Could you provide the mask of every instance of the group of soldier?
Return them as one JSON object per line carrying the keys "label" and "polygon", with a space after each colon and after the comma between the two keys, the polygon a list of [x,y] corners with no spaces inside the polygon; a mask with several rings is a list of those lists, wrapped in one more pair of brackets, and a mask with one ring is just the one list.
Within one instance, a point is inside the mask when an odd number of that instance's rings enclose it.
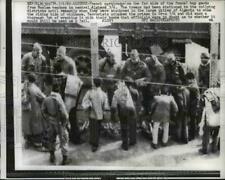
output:
{"label": "group of soldier", "polygon": [[[137,50],[132,49],[127,60],[123,64],[116,63],[114,56],[111,52],[107,52],[106,57],[99,59],[99,76],[95,77],[89,77],[91,86],[87,89],[83,95],[80,107],[89,114],[89,141],[93,152],[97,151],[99,144],[101,125],[102,120],[114,121],[119,120],[122,143],[121,148],[128,151],[129,146],[134,146],[137,142],[137,130],[145,121],[151,128],[151,132],[152,140],[151,144],[154,149],[159,147],[158,139],[159,129],[163,129],[162,146],[167,146],[169,135],[173,136],[177,142],[184,143],[194,139],[198,134],[198,125],[202,118],[203,105],[201,108],[201,97],[209,86],[210,56],[206,53],[201,54],[201,63],[198,69],[198,80],[195,73],[191,72],[185,72],[183,66],[173,52],[167,53],[166,60],[162,61],[155,55],[151,55],[141,58]],[[49,63],[42,54],[42,46],[38,43],[34,43],[32,52],[25,54],[22,59],[22,79],[23,83],[22,94],[22,121],[23,133],[26,147],[33,146],[41,150],[45,150],[50,152],[50,162],[55,163],[56,136],[58,136],[63,158],[62,165],[70,163],[67,148],[70,134],[71,141],[76,142],[82,142],[79,131],[76,114],[76,110],[80,93],[84,84],[79,77],[80,74],[84,75],[88,71],[83,67],[78,67],[76,62],[71,58],[66,55],[66,49],[63,45],[57,49],[56,58]],[[219,127],[211,129],[207,129],[205,124],[204,128],[202,153],[208,153],[209,135],[213,130],[214,151],[216,151]]]}

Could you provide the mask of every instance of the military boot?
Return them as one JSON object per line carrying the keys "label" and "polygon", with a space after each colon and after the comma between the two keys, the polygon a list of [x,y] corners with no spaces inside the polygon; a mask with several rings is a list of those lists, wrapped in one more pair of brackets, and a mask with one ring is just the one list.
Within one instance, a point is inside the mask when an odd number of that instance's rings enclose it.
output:
{"label": "military boot", "polygon": [[49,158],[50,162],[50,163],[55,164],[56,162],[55,154],[54,151],[51,151],[50,154],[50,160]]}
{"label": "military boot", "polygon": [[72,160],[67,157],[69,156],[63,155],[63,159],[61,165],[65,165],[70,164]]}

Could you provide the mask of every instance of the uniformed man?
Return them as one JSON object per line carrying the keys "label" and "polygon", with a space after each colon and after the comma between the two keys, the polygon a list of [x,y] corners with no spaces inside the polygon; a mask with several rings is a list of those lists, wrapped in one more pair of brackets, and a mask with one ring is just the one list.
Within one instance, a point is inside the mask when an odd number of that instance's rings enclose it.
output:
{"label": "uniformed man", "polygon": [[[132,49],[130,54],[130,58],[126,61],[121,73],[122,80],[123,79],[124,79],[132,83],[133,85],[133,87],[138,89],[141,91],[140,96],[144,97],[143,100],[143,105],[146,113],[147,113],[150,106],[149,102],[150,96],[149,98],[148,88],[145,83],[151,81],[151,74],[146,64],[142,61],[140,59],[138,51],[136,49]],[[136,109],[139,113],[141,108],[136,106]],[[140,103],[135,102],[135,104],[139,104]],[[132,90],[131,93],[132,97],[133,96],[132,94]]]}
{"label": "uniformed man", "polygon": [[166,64],[165,63],[166,79],[166,83],[172,84],[176,84],[176,83],[181,81],[183,85],[185,82],[185,74],[183,69],[180,63],[176,58],[174,53],[172,52],[167,55],[167,60],[168,60]]}
{"label": "uniformed man", "polygon": [[44,55],[42,53],[42,48],[40,44],[36,42],[36,43],[33,44],[33,48],[32,52],[29,52],[24,55],[22,59],[22,69],[26,71],[32,71],[30,70],[37,72],[44,72],[46,67],[46,59]]}
{"label": "uniformed man", "polygon": [[[145,62],[149,69],[151,73],[152,77],[151,82],[160,83],[165,83],[166,77],[164,66],[160,63],[158,59],[155,55],[151,55],[151,56],[146,58],[144,62]],[[161,86],[156,84],[151,84],[153,85],[149,85],[150,93],[153,100],[153,96],[158,95],[160,90]]]}
{"label": "uniformed man", "polygon": [[53,90],[54,92],[58,92],[61,96],[64,101],[65,93],[65,89],[67,77],[65,73],[62,70],[61,64],[58,62],[57,61],[54,65],[54,74],[55,74],[53,78]]}
{"label": "uniformed man", "polygon": [[187,144],[189,140],[189,132],[190,114],[190,91],[184,86],[182,86],[182,82],[180,81],[179,81],[175,83],[179,86],[175,87],[174,92],[173,90],[174,95],[173,95],[178,107],[178,112],[176,118],[176,126],[177,134],[176,138],[178,142],[185,143]]}
{"label": "uniformed man", "polygon": [[158,56],[152,55],[151,56],[146,58],[144,62],[145,62],[149,69],[151,73],[152,77],[151,82],[153,82],[164,83],[166,79],[166,76],[164,67],[160,62],[157,57]]}
{"label": "uniformed man", "polygon": [[66,48],[64,46],[60,46],[57,50],[56,56],[56,60],[61,63],[62,70],[65,74],[76,75],[77,75],[77,72],[76,65],[73,59],[67,56],[66,55]]}
{"label": "uniformed man", "polygon": [[[108,97],[109,103],[110,104],[112,103],[112,99],[114,92],[116,88],[116,80],[115,82],[114,78],[119,78],[119,74],[120,68],[118,64],[119,63],[116,63],[114,54],[109,51],[108,51],[105,57],[99,60],[99,71],[100,75],[103,79],[102,84],[102,90],[106,92]],[[107,121],[103,123],[103,127],[106,133],[107,134],[112,137],[116,136],[116,123],[111,121]]]}
{"label": "uniformed man", "polygon": [[142,61],[140,59],[138,51],[136,49],[132,49],[130,54],[130,58],[128,58],[122,70],[121,77],[122,75],[122,79],[126,79],[135,82],[136,84],[141,86],[145,84],[144,82],[152,80],[151,79],[151,74],[146,64]]}
{"label": "uniformed man", "polygon": [[50,154],[50,162],[54,164],[55,164],[56,160],[55,156],[56,140],[57,135],[59,138],[61,151],[63,158],[61,165],[65,165],[70,163],[71,159],[68,159],[68,147],[67,149],[69,139],[68,137],[68,133],[67,129],[69,129],[70,125],[68,119],[68,114],[66,110],[65,105],[59,93],[54,92],[52,91],[53,87],[53,79],[51,76],[47,76],[44,81],[44,85],[46,92],[47,96],[43,102],[42,107],[42,112],[47,124],[47,135],[49,143],[48,142],[48,147]]}
{"label": "uniformed man", "polygon": [[[42,48],[40,44],[36,42],[36,43],[33,44],[33,48],[32,52],[29,52],[24,55],[22,59],[22,70],[25,71],[39,72],[40,73],[46,72],[46,59],[44,55],[42,53]],[[36,77],[36,82],[35,82],[42,90],[43,88],[43,78],[44,76],[40,74],[37,74]]]}
{"label": "uniformed man", "polygon": [[99,60],[99,66],[100,76],[105,77],[107,77],[109,75],[115,76],[117,72],[118,67],[115,61],[114,53],[113,55],[111,52],[107,52],[106,57],[103,58]]}
{"label": "uniformed man", "polygon": [[210,58],[208,53],[202,53],[201,56],[201,64],[200,64],[198,69],[199,83],[199,87],[209,88],[209,83],[210,67]]}
{"label": "uniformed man", "polygon": [[189,140],[190,140],[194,139],[197,135],[198,128],[198,124],[200,119],[200,109],[199,105],[200,101],[200,93],[199,88],[197,82],[193,73],[189,72],[185,75],[186,79],[186,82],[188,86],[187,89],[189,90],[190,94],[190,118],[189,135]]}
{"label": "uniformed man", "polygon": [[99,60],[99,68],[100,76],[106,79],[103,80],[103,88],[107,93],[109,100],[109,104],[111,104],[112,100],[113,93],[115,89],[115,81],[113,81],[113,78],[117,78],[118,72],[118,66],[115,61],[114,55],[110,52],[107,52],[107,56]]}

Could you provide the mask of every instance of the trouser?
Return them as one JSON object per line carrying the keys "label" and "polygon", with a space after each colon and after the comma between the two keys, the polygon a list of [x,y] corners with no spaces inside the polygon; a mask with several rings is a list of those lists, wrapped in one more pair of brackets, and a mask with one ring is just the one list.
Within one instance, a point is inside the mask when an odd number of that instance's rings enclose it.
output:
{"label": "trouser", "polygon": [[66,109],[68,113],[69,115],[69,113],[74,106],[75,108],[76,103],[76,99],[77,101],[76,97],[66,94],[65,95],[64,99],[66,100],[64,100]]}
{"label": "trouser", "polygon": [[181,142],[187,143],[188,141],[189,134],[188,131],[188,125],[187,118],[184,116],[179,116],[179,118],[177,120],[177,140]]}
{"label": "trouser", "polygon": [[69,139],[67,129],[64,127],[56,124],[50,123],[49,122],[48,131],[49,145],[48,145],[49,147],[48,148],[50,152],[54,152],[56,149],[56,140],[57,134],[59,138],[60,148],[63,156],[67,156],[68,152],[68,143]]}
{"label": "trouser", "polygon": [[124,147],[128,147],[128,144],[135,144],[136,142],[136,115],[135,110],[124,111],[120,110],[119,115],[120,122],[121,128],[121,136],[122,142]]}
{"label": "trouser", "polygon": [[192,115],[191,113],[190,117],[189,130],[189,139],[191,140],[195,138],[197,134],[197,126],[198,128],[197,123],[197,119],[196,115]]}
{"label": "trouser", "polygon": [[90,136],[89,141],[92,146],[97,147],[98,147],[99,143],[100,134],[101,120],[93,119],[94,118],[89,118],[90,134]]}
{"label": "trouser", "polygon": [[37,134],[29,136],[29,140],[36,146],[42,146],[43,138],[43,134]]}
{"label": "trouser", "polygon": [[212,151],[215,152],[218,150],[218,139],[219,127],[211,127],[205,124],[203,128],[203,134],[202,147],[203,151],[208,152],[209,147],[208,147],[209,145],[210,137],[212,137]]}
{"label": "trouser", "polygon": [[69,114],[69,119],[71,127],[70,134],[70,138],[73,143],[79,143],[81,139],[81,135],[77,120],[76,113],[76,108],[74,108],[76,107],[72,108]]}
{"label": "trouser", "polygon": [[150,88],[148,89],[147,87],[142,88],[141,91],[143,99],[142,106],[143,104],[145,114],[148,114],[149,110],[150,110],[151,104],[153,100],[154,94],[155,93],[152,89],[152,92],[149,92],[149,89],[152,88],[152,86],[147,86]]}
{"label": "trouser", "polygon": [[[153,125],[152,135],[153,137],[153,144],[158,144],[158,133],[160,122],[154,122]],[[168,142],[169,130],[169,122],[164,122],[163,124],[162,122],[163,132],[163,136],[162,141],[163,143],[167,143]]]}

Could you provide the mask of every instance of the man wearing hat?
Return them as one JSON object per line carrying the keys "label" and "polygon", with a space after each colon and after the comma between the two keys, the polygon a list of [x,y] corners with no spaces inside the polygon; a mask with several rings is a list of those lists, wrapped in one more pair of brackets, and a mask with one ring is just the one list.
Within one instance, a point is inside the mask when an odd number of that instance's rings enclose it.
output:
{"label": "man wearing hat", "polygon": [[199,87],[203,87],[207,88],[209,87],[209,83],[210,69],[210,57],[208,53],[201,53],[201,64],[200,64],[198,69],[199,83]]}

